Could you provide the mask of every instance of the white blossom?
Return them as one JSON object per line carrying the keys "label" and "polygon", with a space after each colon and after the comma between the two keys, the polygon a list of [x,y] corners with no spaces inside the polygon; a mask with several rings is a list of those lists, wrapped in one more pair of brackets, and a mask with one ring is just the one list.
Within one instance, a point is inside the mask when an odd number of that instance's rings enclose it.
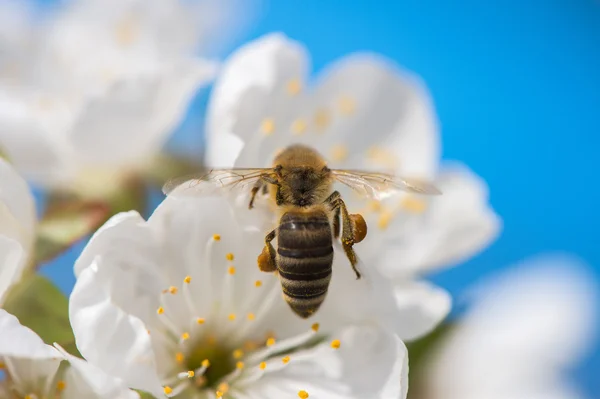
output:
{"label": "white blossom", "polygon": [[[167,198],[146,222],[135,212],[118,214],[108,221],[92,238],[75,265],[78,278],[70,299],[70,317],[80,352],[90,362],[105,371],[123,379],[128,386],[160,395],[197,398],[232,397],[239,398],[296,398],[307,393],[312,398],[405,398],[407,390],[407,349],[395,333],[411,322],[407,310],[395,303],[389,282],[366,269],[362,280],[357,280],[349,264],[334,263],[333,277],[324,304],[309,320],[298,317],[285,302],[277,275],[259,271],[256,260],[264,245],[264,233],[239,225],[227,200],[219,196],[194,199]],[[257,226],[262,215],[253,213]]]}
{"label": "white blossom", "polygon": [[35,237],[36,217],[34,200],[27,184],[7,162],[0,158],[0,305],[5,299],[9,288],[19,280],[30,259]]}
{"label": "white blossom", "polygon": [[0,398],[15,398],[36,399],[51,398],[74,399],[83,397],[93,399],[132,399],[140,396],[122,385],[117,379],[108,376],[92,365],[67,353],[59,346],[54,347],[47,345],[30,329],[21,325],[16,317],[0,308],[0,371],[4,374],[0,382]]}
{"label": "white blossom", "polygon": [[580,261],[569,256],[550,254],[520,264],[508,271],[488,277],[487,281],[480,283],[467,298],[470,307],[465,316],[455,322],[448,335],[423,366],[422,385],[427,391],[422,398],[433,399],[576,399],[584,398],[568,381],[567,374],[590,348],[595,336],[598,313],[599,291],[585,265]]}
{"label": "white blossom", "polygon": [[238,4],[236,0],[221,2],[210,0],[70,0],[52,9],[50,14],[33,15],[31,8],[21,7],[6,1],[0,3],[0,13],[9,24],[0,29],[0,147],[22,174],[44,186],[94,194],[93,190],[105,190],[115,185],[115,178],[137,171],[158,151],[180,122],[198,88],[208,83],[216,69],[216,63],[195,55],[202,43],[218,42],[220,37],[226,36],[227,24],[222,25],[235,12],[231,7]]}
{"label": "white blossom", "polygon": [[354,247],[366,267],[376,267],[397,283],[397,300],[414,307],[415,314],[427,317],[407,324],[404,338],[415,338],[432,328],[447,314],[451,303],[447,293],[427,283],[415,281],[415,275],[459,263],[479,252],[495,239],[500,229],[500,220],[488,204],[488,194],[485,182],[464,166],[456,163],[448,164],[439,169],[440,146],[437,120],[429,94],[418,78],[400,69],[384,58],[373,54],[353,54],[331,65],[312,83],[309,78],[309,57],[304,47],[280,34],[270,34],[240,48],[224,64],[211,96],[207,118],[207,162],[214,167],[269,167],[276,153],[292,143],[308,144],[321,153],[332,168],[362,169],[398,173],[405,176],[434,180],[443,193],[442,197],[428,197],[403,194],[384,201],[367,201],[338,186],[351,213],[362,213],[370,227],[366,239]]}

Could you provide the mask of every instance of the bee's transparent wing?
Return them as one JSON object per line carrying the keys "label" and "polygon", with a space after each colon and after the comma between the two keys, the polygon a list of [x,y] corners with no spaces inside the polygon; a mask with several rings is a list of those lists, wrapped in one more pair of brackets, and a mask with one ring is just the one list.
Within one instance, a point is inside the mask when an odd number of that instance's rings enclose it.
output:
{"label": "bee's transparent wing", "polygon": [[421,180],[397,175],[357,170],[347,170],[335,169],[331,171],[334,179],[348,186],[360,194],[372,199],[383,199],[399,191],[403,191],[426,195],[440,195],[441,191],[431,183]]}
{"label": "bee's transparent wing", "polygon": [[212,169],[208,171],[174,178],[167,181],[163,187],[163,194],[175,197],[190,197],[209,194],[216,192],[222,189],[237,189],[242,190],[251,186],[263,175],[275,176],[272,168],[230,168],[228,169]]}

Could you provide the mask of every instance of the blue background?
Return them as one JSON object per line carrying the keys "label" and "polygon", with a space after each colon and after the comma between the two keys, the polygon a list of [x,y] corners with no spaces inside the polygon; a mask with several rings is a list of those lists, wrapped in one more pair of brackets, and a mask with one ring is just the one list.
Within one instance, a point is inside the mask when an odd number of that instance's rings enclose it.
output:
{"label": "blue background", "polygon": [[[455,298],[491,271],[510,266],[523,258],[551,250],[568,251],[578,255],[592,266],[596,278],[600,281],[600,254],[597,231],[600,219],[596,210],[600,195],[598,178],[600,93],[600,1],[584,0],[508,0],[492,2],[474,1],[452,2],[437,0],[403,0],[386,2],[329,0],[277,1],[265,1],[262,13],[236,45],[273,31],[281,31],[305,44],[311,53],[315,71],[351,51],[366,50],[381,53],[423,77],[433,96],[442,127],[443,158],[462,160],[487,181],[491,189],[491,203],[504,220],[503,234],[488,250],[461,266],[432,277],[434,281],[448,289]],[[594,399],[600,391],[600,349],[572,373],[580,386]],[[184,142],[200,143],[201,125],[201,111],[207,97],[204,92],[192,105],[189,117],[172,144],[176,146]],[[53,265],[46,267],[45,272],[67,292],[73,287],[72,263],[81,249],[80,245]]]}

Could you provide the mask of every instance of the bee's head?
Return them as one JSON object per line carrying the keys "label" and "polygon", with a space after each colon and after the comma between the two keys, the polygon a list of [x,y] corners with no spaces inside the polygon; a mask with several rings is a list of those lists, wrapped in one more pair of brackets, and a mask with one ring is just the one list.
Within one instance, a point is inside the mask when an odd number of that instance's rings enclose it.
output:
{"label": "bee's head", "polygon": [[321,196],[322,186],[328,184],[329,170],[326,166],[321,171],[311,167],[293,167],[289,168],[279,168],[281,187],[283,194],[288,197],[288,201],[296,205],[303,206],[313,205]]}

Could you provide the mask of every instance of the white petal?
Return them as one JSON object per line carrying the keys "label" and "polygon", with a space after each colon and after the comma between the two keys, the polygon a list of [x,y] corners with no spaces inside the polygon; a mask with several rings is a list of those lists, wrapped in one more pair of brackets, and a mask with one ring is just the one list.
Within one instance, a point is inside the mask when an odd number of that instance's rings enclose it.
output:
{"label": "white petal", "polygon": [[401,339],[405,341],[410,341],[421,337],[432,331],[450,312],[452,300],[449,294],[444,290],[426,282],[405,281],[395,285],[395,292],[396,302],[401,314],[399,317],[403,320],[402,330],[398,333]]}
{"label": "white petal", "polygon": [[0,235],[0,304],[2,304],[5,299],[9,288],[14,284],[19,281],[27,263],[27,254],[23,247],[16,241]]}
{"label": "white petal", "polygon": [[304,48],[299,44],[278,33],[268,35],[247,44],[239,49],[224,63],[222,71],[215,84],[210,101],[207,119],[207,161],[210,166],[225,167],[232,166],[237,157],[239,148],[232,148],[225,152],[220,150],[226,148],[222,141],[232,142],[231,135],[237,136],[246,143],[253,139],[252,149],[245,147],[243,152],[248,152],[248,158],[238,162],[248,162],[247,166],[263,166],[265,160],[262,155],[270,156],[276,148],[274,142],[260,133],[260,126],[265,118],[273,119],[277,130],[281,129],[283,124],[287,124],[295,100],[286,91],[286,85],[291,81],[296,80],[301,83],[305,80],[308,68],[308,57]]}
{"label": "white petal", "polygon": [[16,170],[9,164],[0,157],[0,234],[16,240],[27,250],[29,250],[33,242],[35,234],[36,218],[36,211],[33,196],[25,180],[17,174]]}
{"label": "white petal", "polygon": [[[435,111],[425,85],[416,77],[400,69],[384,58],[370,54],[355,54],[347,57],[330,66],[316,84],[314,96],[315,109],[328,110],[331,114],[330,126],[312,142],[314,146],[330,160],[333,167],[366,168],[370,170],[399,171],[405,175],[426,178],[432,177],[436,171],[440,154],[439,136]],[[336,159],[333,149],[341,146],[348,152],[344,159]]]}
{"label": "white petal", "polygon": [[130,276],[117,274],[115,268],[99,266],[92,264],[81,272],[71,295],[69,305],[69,315],[79,351],[90,362],[109,374],[123,379],[128,386],[148,391],[159,397],[163,394],[156,371],[154,355],[145,325],[139,318],[125,312],[117,303],[124,303],[128,300],[139,305],[143,298],[136,298],[136,292],[115,289],[119,282],[130,280]]}
{"label": "white petal", "polygon": [[82,162],[105,165],[122,165],[129,166],[147,159],[156,153],[181,121],[195,92],[213,76],[215,69],[213,64],[194,59],[168,65],[155,73],[125,78],[114,83],[106,95],[90,102],[84,110],[73,127],[71,136],[75,150]]}
{"label": "white petal", "polygon": [[36,359],[47,359],[60,358],[60,354],[53,347],[46,345],[38,335],[30,329],[20,324],[17,318],[4,310],[0,308],[0,356]]}
{"label": "white petal", "polygon": [[292,353],[288,364],[273,371],[267,366],[265,376],[243,391],[250,397],[263,397],[296,398],[298,391],[305,390],[313,398],[325,398],[329,399],[344,398],[375,398],[387,399],[396,398],[405,399],[408,386],[408,356],[405,346],[394,334],[372,327],[350,327],[334,335],[342,344],[337,350],[330,347],[329,341],[309,350]]}
{"label": "white petal", "polygon": [[98,368],[86,361],[71,355],[65,351],[61,347],[57,347],[65,358],[70,363],[70,367],[66,370],[65,377],[66,387],[61,396],[66,399],[84,397],[98,399],[131,399],[138,398],[139,395],[125,386],[121,380],[110,376]]}
{"label": "white petal", "polygon": [[[428,198],[427,208],[423,214],[411,214],[407,211],[397,217],[383,233],[383,242],[377,245],[387,248],[384,252],[374,244],[364,250],[370,254],[377,253],[379,257],[376,262],[373,257],[369,259],[379,265],[383,273],[391,277],[411,275],[445,267],[449,267],[466,260],[480,252],[496,239],[501,229],[501,220],[488,203],[488,191],[485,182],[462,165],[454,165],[444,169],[439,178],[439,186],[444,195]],[[377,222],[372,220],[372,225],[377,226]]]}

